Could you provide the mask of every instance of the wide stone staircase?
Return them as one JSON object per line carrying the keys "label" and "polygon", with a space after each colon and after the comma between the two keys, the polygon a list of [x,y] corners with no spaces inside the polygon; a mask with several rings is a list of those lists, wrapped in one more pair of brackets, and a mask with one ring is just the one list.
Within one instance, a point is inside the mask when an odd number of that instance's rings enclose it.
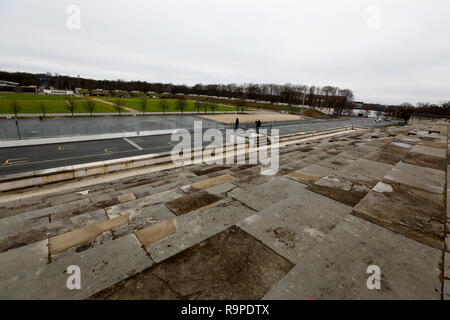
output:
{"label": "wide stone staircase", "polygon": [[[450,298],[448,279],[450,272],[445,243],[447,231],[446,205],[448,164],[448,124],[419,125],[357,131],[288,145],[280,149],[280,169],[275,176],[262,175],[261,165],[236,164],[194,165],[135,176],[113,181],[95,183],[95,178],[89,186],[59,189],[58,184],[21,191],[21,199],[8,200],[7,194],[0,200],[0,298],[8,299],[341,299],[377,298],[382,299],[433,299]],[[367,267],[377,265],[381,271],[381,290],[369,290]],[[81,289],[68,289],[67,282],[71,275],[67,270],[72,265],[81,269]]]}

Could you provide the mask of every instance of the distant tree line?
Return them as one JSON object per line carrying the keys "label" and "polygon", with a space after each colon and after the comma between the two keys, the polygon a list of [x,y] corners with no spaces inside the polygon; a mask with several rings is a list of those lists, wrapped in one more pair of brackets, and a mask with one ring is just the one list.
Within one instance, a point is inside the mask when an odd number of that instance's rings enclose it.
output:
{"label": "distant tree line", "polygon": [[[18,83],[23,86],[32,85],[47,88],[52,87],[56,89],[70,89],[81,88],[91,90],[97,89],[149,92],[192,95],[202,95],[212,97],[223,97],[236,99],[234,103],[238,111],[246,104],[246,100],[263,101],[269,104],[280,103],[288,105],[307,105],[313,108],[333,108],[335,113],[340,114],[346,109],[358,108],[352,101],[354,97],[352,90],[331,86],[320,87],[316,86],[286,84],[282,85],[274,84],[197,84],[192,86],[167,83],[151,83],[144,81],[98,80],[47,73],[43,74],[36,74],[19,72],[13,73],[0,71],[0,79]],[[389,115],[407,119],[414,113],[438,115],[450,115],[449,102],[444,102],[440,104],[420,103],[415,106],[409,103],[404,103],[400,105],[394,105],[364,104],[364,109],[388,113]],[[177,101],[177,108],[183,113],[185,102]],[[116,102],[116,108],[123,108],[120,104]],[[145,111],[145,104],[141,106]],[[163,112],[167,108],[162,106]]]}
{"label": "distant tree line", "polygon": [[193,86],[183,85],[177,85],[169,83],[151,83],[143,81],[101,80],[87,79],[79,77],[72,77],[48,73],[44,74],[18,73],[0,72],[0,79],[8,81],[17,82],[21,85],[33,85],[46,88],[52,87],[56,89],[70,89],[81,88],[91,90],[98,89],[149,92],[165,93],[176,94],[181,93],[187,95],[202,95],[223,97],[239,99],[248,99],[256,101],[263,101],[271,103],[284,103],[289,105],[293,105],[305,103],[311,106],[323,106],[324,100],[336,107],[346,101],[351,101],[353,94],[351,90],[328,86],[322,87],[286,84],[285,85],[271,84],[197,84]]}

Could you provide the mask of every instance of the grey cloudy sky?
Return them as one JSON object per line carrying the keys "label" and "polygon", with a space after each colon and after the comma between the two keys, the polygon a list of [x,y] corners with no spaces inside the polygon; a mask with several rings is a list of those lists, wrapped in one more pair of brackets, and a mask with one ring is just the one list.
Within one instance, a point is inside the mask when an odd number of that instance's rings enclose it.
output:
{"label": "grey cloudy sky", "polygon": [[[49,72],[102,79],[146,80],[152,82],[170,82],[179,84],[212,83],[289,83],[313,85],[333,85],[354,90],[355,99],[371,102],[393,103],[426,101],[437,102],[450,99],[450,40],[450,0],[317,0],[313,1],[287,0],[93,0],[82,1],[72,0],[0,0],[0,70],[12,71]],[[66,11],[71,4],[80,7],[80,29],[70,29],[76,19]]]}

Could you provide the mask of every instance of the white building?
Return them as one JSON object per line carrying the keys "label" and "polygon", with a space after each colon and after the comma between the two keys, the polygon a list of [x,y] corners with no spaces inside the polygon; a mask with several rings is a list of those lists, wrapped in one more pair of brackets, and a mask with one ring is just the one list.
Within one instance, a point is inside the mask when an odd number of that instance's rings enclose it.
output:
{"label": "white building", "polygon": [[59,90],[49,89],[45,89],[43,90],[45,95],[72,95],[75,93],[71,90]]}

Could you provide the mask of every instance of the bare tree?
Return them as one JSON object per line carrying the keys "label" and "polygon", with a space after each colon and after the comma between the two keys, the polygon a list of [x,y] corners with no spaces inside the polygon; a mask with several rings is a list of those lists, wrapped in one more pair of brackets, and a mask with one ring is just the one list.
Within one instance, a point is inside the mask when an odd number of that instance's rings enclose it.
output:
{"label": "bare tree", "polygon": [[123,109],[122,103],[123,104],[122,100],[118,99],[115,102],[114,107],[119,114],[120,117],[121,115],[121,113]]}
{"label": "bare tree", "polygon": [[46,114],[46,106],[42,103],[40,103],[40,109],[42,113],[44,118],[45,118]]}
{"label": "bare tree", "polygon": [[179,111],[180,109],[181,114],[183,114],[184,109],[186,106],[186,101],[184,97],[179,97],[176,101],[176,106]]}
{"label": "bare tree", "polygon": [[12,100],[11,103],[11,108],[15,116],[15,122],[19,138],[20,140],[21,138],[21,136],[18,122],[17,117],[17,115],[20,111],[20,107],[16,101],[14,100]]}
{"label": "bare tree", "polygon": [[239,110],[240,108],[242,113],[243,113],[243,110],[246,103],[245,102],[243,99],[239,99],[235,101],[236,107],[236,111],[238,114]]}
{"label": "bare tree", "polygon": [[21,108],[20,107],[16,100],[12,100],[10,105],[11,107],[11,109],[15,116],[15,118],[17,118],[17,114],[19,113]]}
{"label": "bare tree", "polygon": [[87,100],[84,106],[86,110],[90,113],[91,117],[93,116],[93,113],[96,107],[95,102],[91,100]]}
{"label": "bare tree", "polygon": [[141,99],[140,103],[140,107],[143,115],[145,114],[147,107],[147,99],[143,98],[144,99]]}
{"label": "bare tree", "polygon": [[196,101],[195,103],[195,107],[197,110],[197,114],[201,113],[200,112],[200,109],[202,105],[200,102]]}
{"label": "bare tree", "polygon": [[163,115],[164,115],[167,108],[167,101],[165,99],[161,99],[159,102],[159,106],[162,110],[163,111]]}
{"label": "bare tree", "polygon": [[73,99],[70,98],[70,99],[66,101],[66,107],[69,111],[69,113],[70,111],[73,117],[74,115],[74,111],[75,107]]}

